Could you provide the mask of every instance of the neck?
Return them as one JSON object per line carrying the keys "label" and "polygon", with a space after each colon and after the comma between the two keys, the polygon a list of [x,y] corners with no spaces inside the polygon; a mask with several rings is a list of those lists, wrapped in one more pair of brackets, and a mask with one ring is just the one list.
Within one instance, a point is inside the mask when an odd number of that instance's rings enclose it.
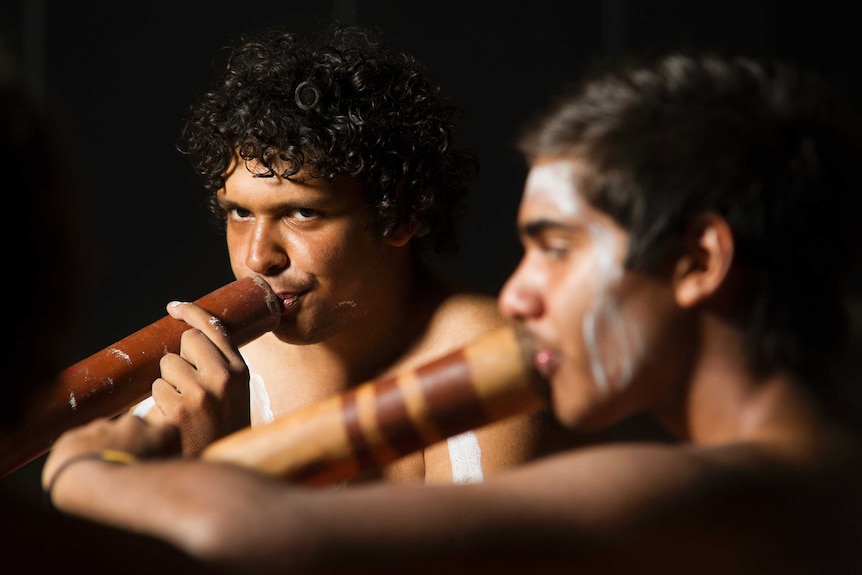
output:
{"label": "neck", "polygon": [[714,317],[704,319],[702,344],[687,385],[683,387],[683,392],[668,402],[660,412],[660,418],[680,439],[703,445],[713,445],[764,438],[776,433],[798,435],[809,429],[816,416],[810,397],[797,379],[784,370],[760,377],[750,368],[745,339],[739,329]]}

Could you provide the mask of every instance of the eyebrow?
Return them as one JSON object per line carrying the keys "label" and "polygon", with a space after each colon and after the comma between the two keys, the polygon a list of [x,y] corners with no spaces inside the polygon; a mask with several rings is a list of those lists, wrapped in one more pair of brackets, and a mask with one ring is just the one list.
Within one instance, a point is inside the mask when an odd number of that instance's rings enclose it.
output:
{"label": "eyebrow", "polygon": [[225,199],[223,196],[219,195],[215,198],[217,203],[222,209],[229,210],[235,208],[240,207],[238,203]]}
{"label": "eyebrow", "polygon": [[537,237],[545,233],[552,231],[573,231],[574,227],[557,221],[546,219],[538,219],[518,226],[519,235],[523,237]]}
{"label": "eyebrow", "polygon": [[[317,210],[329,210],[338,208],[340,197],[336,195],[330,195],[309,193],[306,197],[296,198],[292,197],[278,200],[268,205],[266,209],[271,210],[286,210],[304,208],[311,208]],[[245,203],[226,198],[223,194],[219,194],[216,199],[217,204],[222,210],[229,211],[235,209],[245,210],[248,209]]]}

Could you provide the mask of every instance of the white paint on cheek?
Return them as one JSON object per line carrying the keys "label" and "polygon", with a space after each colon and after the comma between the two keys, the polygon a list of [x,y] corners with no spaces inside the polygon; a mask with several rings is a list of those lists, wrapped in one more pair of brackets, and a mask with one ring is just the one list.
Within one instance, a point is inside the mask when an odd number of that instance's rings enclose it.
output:
{"label": "white paint on cheek", "polygon": [[618,240],[609,230],[598,224],[594,224],[589,227],[593,245],[593,253],[596,260],[596,269],[593,275],[596,300],[584,319],[582,328],[593,375],[600,389],[607,392],[612,383],[619,389],[625,388],[632,379],[635,361],[642,346],[637,326],[622,315],[616,302],[609,289],[621,280],[623,273],[622,268],[615,257],[619,249]]}
{"label": "white paint on cheek", "polygon": [[74,394],[74,392],[70,392],[69,404],[73,411],[77,409],[77,400]]}
{"label": "white paint on cheek", "polygon": [[476,434],[472,430],[449,438],[447,442],[449,451],[453,483],[460,484],[482,482],[484,478],[481,460],[482,452]]}
{"label": "white paint on cheek", "polygon": [[595,307],[586,314],[582,323],[582,330],[592,373],[595,381],[600,390],[605,392],[608,388],[606,372],[603,364],[600,359],[600,355],[596,333],[596,321],[597,313]]}

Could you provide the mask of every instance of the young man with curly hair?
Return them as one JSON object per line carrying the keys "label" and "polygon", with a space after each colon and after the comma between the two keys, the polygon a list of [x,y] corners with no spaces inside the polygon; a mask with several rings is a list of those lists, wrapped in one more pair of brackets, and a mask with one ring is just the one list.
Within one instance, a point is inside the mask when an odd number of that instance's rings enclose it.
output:
{"label": "young man with curly hair", "polygon": [[[373,30],[333,25],[318,37],[308,38],[276,28],[240,38],[228,54],[214,86],[191,107],[179,144],[209,194],[211,209],[225,226],[231,267],[237,279],[257,274],[280,296],[285,312],[278,328],[241,348],[241,356],[193,333],[184,336],[181,353],[162,360],[161,378],[153,383],[152,399],[134,410],[148,418],[161,418],[182,428],[185,453],[194,455],[215,439],[250,424],[258,425],[366,381],[410,369],[451,351],[503,323],[493,296],[472,291],[438,275],[423,261],[423,252],[453,253],[459,247],[455,229],[464,211],[468,185],[479,169],[474,155],[456,145],[456,124],[461,111],[448,101],[437,82],[416,59],[386,44]],[[463,434],[393,463],[384,473],[386,479],[467,482],[528,459],[535,453],[540,416],[526,416]]]}
{"label": "young man with curly hair", "polygon": [[99,422],[61,436],[45,465],[44,483],[54,480],[52,498],[64,510],[163,538],[215,564],[255,573],[518,573],[841,574],[862,572],[862,457],[858,425],[831,373],[845,342],[847,316],[842,293],[858,264],[860,203],[860,123],[858,113],[815,79],[789,66],[730,56],[673,52],[655,60],[622,65],[600,72],[549,110],[525,136],[523,148],[530,166],[517,221],[526,252],[498,298],[504,314],[520,323],[536,342],[535,364],[548,380],[555,417],[574,429],[602,429],[637,411],[653,413],[677,439],[672,443],[620,442],[576,449],[498,474],[479,484],[426,486],[385,483],[331,491],[290,486],[233,465],[157,457],[124,467],[77,456],[112,447],[151,457],[177,436],[175,428],[151,426],[134,417]]}

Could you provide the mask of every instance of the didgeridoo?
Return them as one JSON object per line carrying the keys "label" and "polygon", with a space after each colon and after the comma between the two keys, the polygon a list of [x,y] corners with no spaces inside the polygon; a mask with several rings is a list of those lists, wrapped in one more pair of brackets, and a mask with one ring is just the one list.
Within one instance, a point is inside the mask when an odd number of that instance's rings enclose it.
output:
{"label": "didgeridoo", "polygon": [[245,428],[213,443],[202,454],[203,459],[229,462],[298,483],[313,485],[332,484],[355,477],[362,471],[379,468],[403,456],[452,436],[511,416],[535,411],[547,405],[547,387],[535,371],[530,342],[522,332],[512,325],[488,333],[462,348],[415,369],[364,383],[338,395],[282,416],[266,425]]}
{"label": "didgeridoo", "polygon": [[[58,436],[66,430],[100,417],[114,417],[150,395],[152,382],[160,375],[159,361],[167,353],[178,353],[182,334],[190,327],[185,322],[166,316],[161,319],[69,367],[59,374],[54,385],[43,394],[38,394],[14,429],[0,430],[0,476],[4,476],[48,451]],[[279,324],[283,306],[267,283],[259,277],[253,276],[230,282],[194,302],[221,320],[236,345],[242,345],[275,328]]]}

